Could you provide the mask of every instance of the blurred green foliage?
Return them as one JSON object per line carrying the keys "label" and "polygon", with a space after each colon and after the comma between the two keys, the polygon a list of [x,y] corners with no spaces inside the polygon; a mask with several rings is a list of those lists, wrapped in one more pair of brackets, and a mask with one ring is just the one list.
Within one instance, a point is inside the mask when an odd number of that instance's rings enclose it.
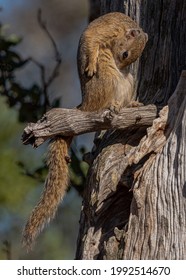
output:
{"label": "blurred green foliage", "polygon": [[[30,58],[24,59],[14,50],[17,45],[21,42],[21,38],[14,35],[7,37],[5,32],[6,28],[0,24],[0,94],[6,97],[7,104],[11,107],[16,107],[18,110],[18,118],[20,122],[32,121],[36,121],[45,112],[46,108],[43,103],[46,97],[43,98],[43,90],[41,86],[37,84],[33,83],[29,88],[26,88],[22,85],[16,81],[15,75],[16,71],[22,68],[32,60]],[[59,100],[55,100],[55,103]]]}
{"label": "blurred green foliage", "polygon": [[[11,107],[15,107],[19,108],[18,113],[19,111],[19,120],[22,121],[27,120],[29,111],[25,113],[28,108],[32,109],[37,108],[39,96],[40,95],[35,92],[38,91],[37,86],[34,87],[33,85],[31,89],[26,89],[21,86],[17,81],[16,83],[15,75],[15,71],[20,68],[24,66],[29,60],[24,60],[12,49],[21,42],[21,39],[17,37],[12,35],[7,38],[5,34],[5,28],[0,24],[0,94],[6,97],[7,104]],[[31,102],[33,98],[33,103]]]}
{"label": "blurred green foliage", "polygon": [[14,110],[9,110],[5,102],[5,98],[0,97],[0,102],[1,113],[0,118],[0,125],[2,133],[0,135],[0,160],[1,164],[0,173],[0,185],[1,183],[0,192],[0,205],[2,206],[6,205],[10,210],[15,208],[19,209],[19,204],[23,199],[30,188],[34,186],[35,182],[34,180],[24,175],[23,169],[17,163],[19,156],[19,149],[15,149],[15,145],[18,145],[17,141],[17,137],[23,128],[24,127],[17,122],[17,112]]}
{"label": "blurred green foliage", "polygon": [[[23,225],[23,221],[28,217],[29,213],[39,198],[45,176],[47,172],[46,166],[41,159],[36,159],[32,154],[31,150],[27,151],[25,148],[21,147],[20,136],[23,130],[23,122],[34,121],[38,120],[46,110],[46,102],[48,105],[48,89],[44,91],[43,86],[34,83],[27,89],[19,83],[16,78],[16,71],[25,67],[32,59],[24,59],[16,52],[16,47],[22,40],[15,35],[6,36],[6,29],[4,25],[0,24],[0,109],[1,107],[0,122],[1,131],[0,138],[0,211],[0,259],[12,258],[13,259],[56,259],[71,258],[75,250],[75,245],[77,234],[74,229],[78,224],[77,218],[79,215],[76,210],[80,205],[80,200],[77,199],[77,194],[73,191],[66,201],[70,200],[75,197],[75,202],[71,203],[71,201],[63,205],[62,214],[60,208],[57,219],[53,223],[52,227],[43,234],[38,241],[37,250],[28,255],[21,249],[20,244],[21,232]],[[79,152],[73,152],[76,150],[75,145],[71,152],[72,162],[70,168],[71,172],[71,185],[75,187],[79,193],[82,193],[87,171],[87,165],[81,161],[81,157],[85,150],[84,148]],[[59,105],[59,99],[54,99],[50,107]],[[25,163],[23,153],[25,153],[27,158],[27,163],[29,157],[29,165]],[[42,71],[42,68],[38,62],[38,65]],[[68,225],[70,219],[72,224]],[[71,206],[70,210],[67,205]]]}
{"label": "blurred green foliage", "polygon": [[[1,129],[0,138],[0,242],[0,248],[2,248],[4,242],[6,244],[14,242],[14,245],[19,242],[20,238],[21,228],[23,221],[24,215],[24,211],[26,211],[28,205],[24,204],[25,198],[28,193],[34,188],[36,184],[35,180],[25,175],[24,169],[18,163],[20,156],[20,134],[24,126],[17,121],[18,115],[17,111],[13,109],[9,109],[5,101],[5,97],[0,97],[0,107],[1,111],[0,118],[0,125]],[[7,257],[6,252],[0,249],[0,259],[6,259]],[[16,255],[19,255],[18,251]],[[11,257],[13,257],[11,253]],[[13,237],[18,236],[15,238]]]}

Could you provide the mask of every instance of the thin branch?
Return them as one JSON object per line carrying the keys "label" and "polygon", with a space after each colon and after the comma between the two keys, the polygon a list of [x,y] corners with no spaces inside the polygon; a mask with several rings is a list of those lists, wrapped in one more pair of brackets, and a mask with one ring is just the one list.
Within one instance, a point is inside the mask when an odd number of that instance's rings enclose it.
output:
{"label": "thin branch", "polygon": [[61,56],[57,48],[55,41],[47,28],[46,22],[42,19],[42,12],[40,8],[38,11],[37,19],[38,17],[38,22],[40,26],[46,34],[49,39],[51,42],[53,47],[56,63],[56,64],[52,72],[52,73],[48,79],[48,81],[46,83],[46,87],[49,87],[53,81],[59,74],[59,69],[62,61]]}
{"label": "thin branch", "polygon": [[[29,58],[29,60],[33,62],[39,69],[40,67],[41,79],[41,80],[43,87],[44,88],[46,84],[45,77],[45,66],[33,58]],[[48,96],[46,94],[45,98],[48,100]]]}
{"label": "thin branch", "polygon": [[56,43],[51,34],[47,28],[46,22],[42,19],[42,12],[40,8],[38,11],[37,17],[39,25],[41,28],[45,33],[49,39],[52,45],[54,53],[55,61],[56,62],[52,71],[48,78],[46,78],[46,69],[44,65],[33,58],[31,56],[28,60],[34,63],[40,70],[41,81],[42,89],[44,96],[44,104],[45,112],[50,106],[51,108],[50,104],[48,90],[51,85],[58,76],[59,74],[60,66],[62,62],[61,56],[58,50]]}

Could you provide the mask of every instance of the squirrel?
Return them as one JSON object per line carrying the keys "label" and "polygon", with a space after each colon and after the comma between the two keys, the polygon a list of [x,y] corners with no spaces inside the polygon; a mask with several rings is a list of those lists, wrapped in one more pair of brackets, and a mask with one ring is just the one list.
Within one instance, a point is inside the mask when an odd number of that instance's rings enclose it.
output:
{"label": "squirrel", "polygon": [[[113,12],[102,16],[91,22],[85,30],[80,38],[77,56],[78,71],[79,75],[82,93],[82,102],[77,108],[83,111],[96,111],[113,107],[119,109],[127,105],[131,102],[133,95],[133,77],[129,71],[129,65],[137,59],[141,54],[148,39],[147,35],[130,17],[118,12]],[[69,162],[68,151],[73,137],[63,137],[59,135],[52,140],[49,147],[48,160],[49,171],[48,176],[45,182],[45,187],[39,202],[33,210],[24,228],[22,242],[27,249],[31,249],[36,238],[50,220],[54,218],[58,207],[66,192],[69,184],[68,165]]]}
{"label": "squirrel", "polygon": [[148,39],[147,35],[130,17],[118,12],[113,12],[100,17],[90,23],[87,29],[83,33],[80,39],[78,51],[78,69],[82,93],[82,104],[77,108],[84,111],[95,111],[113,106],[119,109],[129,104],[133,96],[133,77],[129,71],[129,65],[137,59],[141,54]]}

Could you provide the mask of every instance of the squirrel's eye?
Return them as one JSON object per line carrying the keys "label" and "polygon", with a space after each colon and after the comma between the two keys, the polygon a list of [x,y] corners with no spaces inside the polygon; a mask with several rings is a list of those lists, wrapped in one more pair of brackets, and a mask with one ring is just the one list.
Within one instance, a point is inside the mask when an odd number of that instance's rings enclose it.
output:
{"label": "squirrel's eye", "polygon": [[125,51],[123,54],[123,59],[127,58],[128,56],[128,51]]}

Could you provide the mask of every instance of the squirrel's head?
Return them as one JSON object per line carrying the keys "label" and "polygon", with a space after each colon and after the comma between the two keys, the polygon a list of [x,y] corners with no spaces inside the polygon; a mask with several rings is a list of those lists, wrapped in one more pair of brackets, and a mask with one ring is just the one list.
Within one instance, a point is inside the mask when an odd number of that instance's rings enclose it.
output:
{"label": "squirrel's head", "polygon": [[141,28],[130,28],[132,29],[127,29],[125,32],[125,36],[120,37],[120,36],[116,37],[113,42],[113,46],[112,51],[116,64],[119,69],[122,69],[127,66],[134,62],[138,57],[140,57],[148,39],[148,35],[146,33],[145,34]]}

